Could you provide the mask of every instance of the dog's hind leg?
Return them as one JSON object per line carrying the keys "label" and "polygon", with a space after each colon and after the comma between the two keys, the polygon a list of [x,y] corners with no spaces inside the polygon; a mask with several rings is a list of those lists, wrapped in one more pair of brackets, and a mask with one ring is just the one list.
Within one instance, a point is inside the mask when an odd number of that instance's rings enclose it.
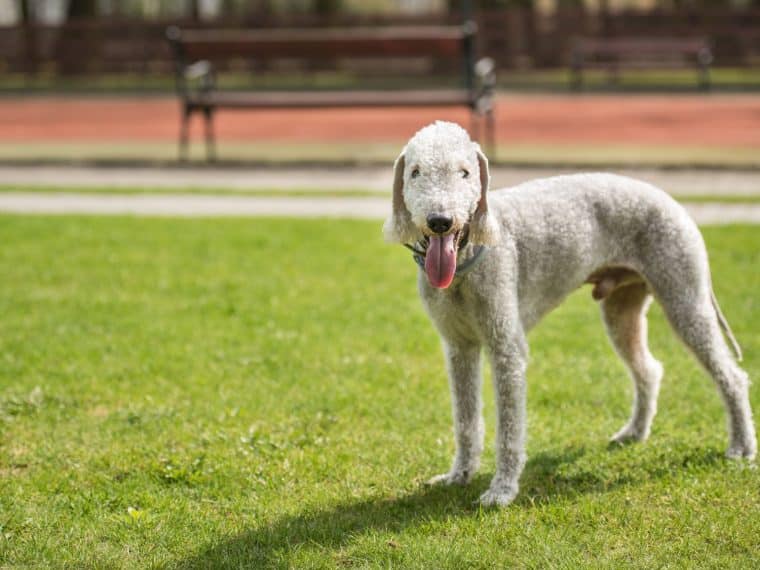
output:
{"label": "dog's hind leg", "polygon": [[635,391],[632,414],[628,423],[611,438],[612,442],[643,441],[648,437],[657,406],[657,399],[663,371],[661,363],[655,359],[649,351],[647,339],[647,321],[646,314],[652,298],[644,281],[617,288],[601,302],[602,315],[610,339],[616,351],[626,365],[633,381]]}
{"label": "dog's hind leg", "polygon": [[484,427],[482,412],[481,346],[474,343],[444,341],[444,345],[451,392],[456,444],[456,453],[450,472],[432,478],[428,484],[466,484],[480,467],[480,457],[483,449]]}
{"label": "dog's hind leg", "polygon": [[713,303],[709,282],[700,288],[696,300],[682,293],[669,291],[658,297],[671,324],[676,332],[712,377],[721,394],[727,411],[730,440],[727,456],[731,458],[753,458],[757,450],[756,437],[749,400],[749,380],[746,372],[738,366],[722,334],[716,308]]}

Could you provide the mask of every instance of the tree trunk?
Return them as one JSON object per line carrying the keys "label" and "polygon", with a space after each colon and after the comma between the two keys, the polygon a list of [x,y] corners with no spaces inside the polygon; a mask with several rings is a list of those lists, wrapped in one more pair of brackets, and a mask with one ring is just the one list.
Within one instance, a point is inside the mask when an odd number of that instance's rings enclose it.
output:
{"label": "tree trunk", "polygon": [[31,0],[19,0],[21,19],[21,24],[23,32],[24,52],[24,58],[21,64],[22,68],[30,77],[37,73],[37,64],[36,31],[34,17]]}
{"label": "tree trunk", "polygon": [[93,18],[97,16],[97,0],[70,0],[67,11],[67,21],[88,18]]}
{"label": "tree trunk", "polygon": [[98,34],[98,30],[90,27],[98,15],[98,0],[70,0],[66,13],[66,20],[61,28],[56,53],[59,72],[63,75],[70,75],[83,73],[90,70],[92,62],[98,61],[100,50]]}
{"label": "tree trunk", "polygon": [[189,16],[192,21],[200,21],[200,9],[198,0],[189,0],[188,4]]}
{"label": "tree trunk", "polygon": [[223,19],[232,19],[237,13],[237,9],[236,4],[234,0],[222,0],[221,3],[220,13]]}
{"label": "tree trunk", "polygon": [[340,10],[342,6],[342,0],[315,0],[313,5],[313,9],[316,14],[322,16],[331,16],[337,14]]}

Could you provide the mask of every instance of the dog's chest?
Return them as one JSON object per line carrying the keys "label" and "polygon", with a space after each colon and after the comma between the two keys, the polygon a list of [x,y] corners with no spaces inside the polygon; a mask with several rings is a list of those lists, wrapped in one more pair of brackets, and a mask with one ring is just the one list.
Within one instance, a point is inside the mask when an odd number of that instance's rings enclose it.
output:
{"label": "dog's chest", "polygon": [[422,283],[420,289],[420,294],[423,304],[439,331],[445,335],[477,339],[477,318],[478,313],[476,296],[470,291],[466,285],[455,286],[445,290],[436,290]]}

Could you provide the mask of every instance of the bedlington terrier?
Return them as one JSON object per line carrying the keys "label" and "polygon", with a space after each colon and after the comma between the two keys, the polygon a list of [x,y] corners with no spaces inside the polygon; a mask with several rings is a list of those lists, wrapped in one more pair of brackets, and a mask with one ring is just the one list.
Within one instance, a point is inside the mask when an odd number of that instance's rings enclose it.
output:
{"label": "bedlington terrier", "polygon": [[635,391],[631,418],[612,438],[613,442],[642,441],[650,434],[663,368],[648,349],[646,313],[653,296],[659,301],[673,328],[714,380],[726,406],[730,438],[727,457],[753,459],[757,446],[749,400],[747,375],[736,363],[723,335],[729,340],[739,361],[741,353],[713,294],[706,250],[696,225],[681,206],[662,191],[646,183],[621,176],[600,173],[569,175],[537,180],[489,193],[488,160],[461,126],[438,121],[414,134],[394,164],[393,211],[383,228],[387,240],[408,245],[420,267],[418,287],[425,308],[442,337],[452,396],[456,452],[450,472],[433,478],[430,483],[467,484],[479,467],[484,435],[481,390],[481,346],[485,348],[491,363],[497,409],[496,471],[488,490],[479,498],[483,505],[506,505],[515,498],[525,461],[527,333],[540,319],[583,283],[593,283],[592,297],[600,301],[602,317],[612,344],[630,372]]}

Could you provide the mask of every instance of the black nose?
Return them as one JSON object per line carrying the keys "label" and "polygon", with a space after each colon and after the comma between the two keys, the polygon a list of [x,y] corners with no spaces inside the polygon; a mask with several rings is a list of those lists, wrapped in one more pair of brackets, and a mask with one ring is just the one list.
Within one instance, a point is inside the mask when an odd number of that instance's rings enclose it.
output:
{"label": "black nose", "polygon": [[453,222],[452,218],[436,214],[432,214],[427,217],[427,224],[430,230],[438,234],[442,234],[448,231],[451,227]]}

